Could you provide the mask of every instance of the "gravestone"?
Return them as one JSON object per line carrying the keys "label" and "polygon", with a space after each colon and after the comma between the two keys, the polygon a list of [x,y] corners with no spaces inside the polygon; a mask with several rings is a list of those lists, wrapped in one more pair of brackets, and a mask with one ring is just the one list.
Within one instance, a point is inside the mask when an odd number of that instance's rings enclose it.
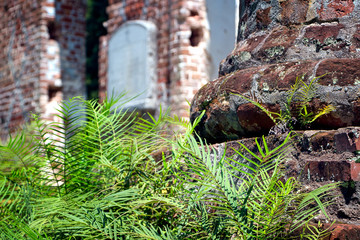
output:
{"label": "gravestone", "polygon": [[137,97],[124,105],[125,107],[141,109],[155,109],[156,100],[155,96],[156,70],[156,26],[149,21],[137,20],[127,22],[120,27],[113,35],[109,41],[108,56],[108,82],[107,86],[108,98],[112,96],[117,96],[126,91],[128,97]]}

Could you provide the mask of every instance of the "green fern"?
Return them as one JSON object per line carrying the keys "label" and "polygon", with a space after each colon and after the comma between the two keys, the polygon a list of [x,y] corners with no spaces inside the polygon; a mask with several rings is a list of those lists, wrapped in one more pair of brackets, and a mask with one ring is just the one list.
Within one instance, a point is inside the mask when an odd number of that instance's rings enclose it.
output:
{"label": "green fern", "polygon": [[[158,118],[151,116],[140,117],[136,112],[127,110],[122,106],[126,99],[112,97],[100,104],[92,100],[86,101],[80,98],[75,98],[63,103],[59,108],[60,123],[43,122],[35,116],[34,120],[35,132],[30,138],[23,132],[11,137],[7,143],[0,148],[1,156],[16,160],[22,167],[0,179],[0,237],[4,239],[187,239],[228,239],[232,237],[240,239],[281,239],[298,229],[310,228],[316,236],[322,231],[311,227],[310,219],[332,202],[322,202],[334,185],[330,185],[309,193],[298,193],[293,190],[300,187],[294,178],[283,181],[283,165],[290,142],[290,136],[276,148],[270,149],[264,138],[254,141],[258,151],[254,152],[239,142],[239,148],[233,149],[236,155],[229,157],[193,135],[195,125],[199,123],[201,116],[191,125],[176,117],[169,117],[169,111],[161,112]],[[185,133],[168,131],[171,123],[186,128]]]}
{"label": "green fern", "polygon": [[[23,167],[9,176],[15,187],[9,188],[9,180],[0,190],[0,199],[4,199],[4,203],[11,203],[0,206],[4,218],[13,219],[9,217],[15,208],[19,212],[15,217],[21,217],[17,224],[22,225],[23,215],[27,212],[27,224],[43,236],[47,233],[50,238],[59,239],[67,239],[74,238],[91,239],[96,236],[114,239],[130,231],[135,219],[132,215],[143,218],[143,214],[133,212],[132,200],[140,200],[144,196],[133,193],[144,192],[146,196],[152,192],[143,187],[151,185],[152,175],[157,168],[157,164],[150,154],[169,145],[165,138],[165,125],[174,120],[167,117],[166,113],[161,112],[158,120],[150,115],[148,120],[138,117],[136,112],[127,110],[122,107],[127,100],[120,98],[111,98],[100,104],[93,100],[86,101],[80,98],[76,98],[63,102],[58,110],[61,123],[42,122],[39,118],[34,117],[35,129],[35,134],[30,142],[23,132],[9,139],[6,145],[1,146],[1,155],[21,163]],[[20,228],[14,228],[14,235],[25,234]],[[124,202],[120,201],[119,196],[124,196]],[[3,225],[5,230],[7,225]]]}
{"label": "green fern", "polygon": [[[186,195],[187,200],[182,203],[176,200],[168,201],[167,204],[176,207],[193,219],[193,224],[198,225],[200,229],[210,237],[216,238],[222,234],[231,235],[236,235],[242,239],[286,239],[296,230],[305,226],[317,214],[319,210],[326,214],[324,209],[332,202],[321,202],[337,184],[328,185],[306,194],[294,194],[300,184],[293,178],[283,181],[284,173],[282,166],[286,156],[286,150],[290,143],[290,134],[280,146],[270,150],[264,137],[261,142],[255,141],[258,153],[253,152],[240,142],[240,150],[233,149],[238,157],[228,158],[223,154],[219,156],[216,151],[208,146],[200,140],[199,145],[194,137],[188,134],[185,142],[178,142],[178,149],[183,157],[179,166],[175,172],[177,178],[187,186]],[[195,206],[202,206],[202,209],[206,209],[207,214],[203,215],[203,211],[197,211]],[[213,222],[219,222],[222,227],[219,232],[215,230],[216,226]],[[240,183],[234,183],[238,178]],[[183,151],[189,153],[184,155]],[[310,238],[309,234],[304,236]]]}
{"label": "green fern", "polygon": [[[285,103],[279,113],[270,111],[259,102],[239,94],[234,94],[250,102],[259,108],[277,125],[285,124],[288,129],[293,130],[297,128],[296,124],[300,125],[300,128],[308,128],[310,124],[320,117],[329,113],[335,110],[335,107],[332,105],[327,105],[316,112],[312,112],[309,108],[309,104],[315,96],[316,91],[317,87],[316,84],[319,78],[323,77],[324,75],[318,77],[314,77],[308,84],[304,80],[304,76],[300,77],[297,77],[295,83],[291,87],[287,94],[288,95]],[[293,108],[294,105],[297,106],[295,111]]]}

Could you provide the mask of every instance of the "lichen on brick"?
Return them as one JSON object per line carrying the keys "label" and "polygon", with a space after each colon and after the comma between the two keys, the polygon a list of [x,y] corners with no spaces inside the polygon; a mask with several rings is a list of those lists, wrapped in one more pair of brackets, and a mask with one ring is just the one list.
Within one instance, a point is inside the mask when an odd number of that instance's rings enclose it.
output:
{"label": "lichen on brick", "polygon": [[313,45],[315,46],[316,52],[318,52],[321,50],[340,50],[340,49],[351,45],[351,42],[347,40],[342,39],[333,37],[327,37],[322,43],[320,40],[312,38],[304,38],[303,37],[302,42],[304,46],[309,47]]}
{"label": "lichen on brick", "polygon": [[306,45],[304,46],[310,47],[312,45],[319,45],[322,43],[318,40],[313,38],[303,38],[302,41],[303,45]]}
{"label": "lichen on brick", "polygon": [[269,89],[269,85],[265,82],[262,84],[262,89],[264,92],[268,92],[270,88]]}
{"label": "lichen on brick", "polygon": [[250,60],[251,58],[251,54],[249,52],[245,51],[243,52],[241,52],[240,55],[240,61],[244,62]]}
{"label": "lichen on brick", "polygon": [[279,57],[284,54],[284,52],[285,48],[282,46],[275,46],[264,50],[268,58],[271,59]]}

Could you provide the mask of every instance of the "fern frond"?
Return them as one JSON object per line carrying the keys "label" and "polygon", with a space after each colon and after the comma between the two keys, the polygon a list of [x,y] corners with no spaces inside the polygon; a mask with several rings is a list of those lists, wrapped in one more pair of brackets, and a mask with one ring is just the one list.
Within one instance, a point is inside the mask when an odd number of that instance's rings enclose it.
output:
{"label": "fern frond", "polygon": [[[326,211],[326,207],[330,206],[335,201],[331,193],[338,185],[338,183],[332,183],[318,188],[308,193],[303,194],[299,196],[297,207],[294,210],[296,213],[292,219],[290,226],[290,233],[301,227],[305,226],[313,217],[317,215],[321,212],[328,218]],[[330,199],[331,200],[323,201],[323,199]]]}
{"label": "fern frond", "polygon": [[135,238],[136,239],[141,239],[166,240],[177,240],[178,238],[172,233],[168,227],[164,227],[164,230],[160,228],[156,229],[153,225],[149,224],[145,225],[147,226],[142,225],[136,226],[134,226],[134,233],[132,234]]}
{"label": "fern frond", "polygon": [[37,196],[30,185],[22,186],[16,183],[10,181],[4,177],[0,177],[0,217],[2,220],[0,223],[0,236],[7,236],[5,239],[11,238],[16,239],[17,236],[19,240],[20,239],[44,239],[42,235],[38,232],[31,228],[29,224],[32,220],[32,216],[34,209],[34,204],[36,196]]}
{"label": "fern frond", "polygon": [[25,135],[25,131],[24,130],[14,136],[10,135],[6,145],[0,145],[0,149],[1,157],[8,159],[8,161],[16,162],[20,162],[22,166],[23,171],[22,171],[26,178],[28,178],[27,173],[32,166],[34,166],[33,157],[35,150],[36,146],[34,143],[33,138]]}
{"label": "fern frond", "polygon": [[328,105],[323,108],[321,110],[320,108],[317,114],[308,122],[312,123],[313,122],[318,118],[331,112],[335,110],[335,107],[332,105]]}
{"label": "fern frond", "polygon": [[4,221],[0,221],[0,237],[1,239],[14,240],[50,240],[53,239],[49,237],[45,234],[42,234],[34,230],[33,228],[23,221],[19,220],[18,218],[14,217],[10,224]]}
{"label": "fern frond", "polygon": [[312,99],[315,95],[317,87],[316,84],[319,79],[325,75],[321,75],[323,76],[314,77],[311,79],[309,83],[306,83],[303,76],[301,79],[299,77],[300,85],[301,85],[298,89],[296,99],[296,101],[300,103],[300,105],[305,105],[312,100]]}

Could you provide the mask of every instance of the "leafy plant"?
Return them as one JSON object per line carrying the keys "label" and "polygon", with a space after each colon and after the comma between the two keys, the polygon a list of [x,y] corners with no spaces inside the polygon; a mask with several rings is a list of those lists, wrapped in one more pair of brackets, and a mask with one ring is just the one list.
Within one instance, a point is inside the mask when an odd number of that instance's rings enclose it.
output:
{"label": "leafy plant", "polygon": [[260,103],[252,99],[239,94],[235,94],[250,102],[261,109],[265,113],[266,113],[273,122],[278,126],[282,125],[291,130],[295,129],[297,124],[301,128],[308,128],[314,121],[320,117],[329,113],[335,110],[335,107],[331,104],[319,109],[315,112],[309,109],[309,105],[312,100],[315,96],[316,90],[316,83],[321,76],[312,78],[307,84],[304,80],[304,76],[300,77],[297,77],[295,83],[287,93],[287,98],[282,109],[280,109],[280,112],[274,112],[269,110]]}
{"label": "leafy plant", "polygon": [[184,186],[185,193],[183,197],[170,199],[158,198],[156,199],[174,207],[180,212],[187,216],[186,223],[197,227],[197,232],[188,231],[188,239],[225,239],[231,236],[235,239],[288,239],[297,238],[296,232],[303,229],[311,229],[310,233],[305,231],[301,239],[312,239],[315,232],[319,238],[325,236],[328,232],[311,224],[310,221],[321,212],[327,216],[325,209],[332,201],[321,202],[321,199],[326,199],[337,184],[327,185],[310,192],[301,192],[299,182],[293,177],[286,179],[283,165],[287,155],[287,149],[290,145],[290,133],[283,143],[273,149],[269,149],[264,137],[261,142],[255,140],[258,153],[253,152],[243,144],[239,142],[239,149],[233,149],[236,154],[232,157],[226,157],[225,151],[219,155],[215,149],[207,145],[200,140],[200,148],[194,136],[187,135],[186,140],[178,145],[175,151],[180,151],[176,154],[184,156],[180,160],[178,167],[174,173],[180,184]]}
{"label": "leafy plant", "polygon": [[[121,98],[105,100],[101,105],[93,100],[85,101],[79,97],[63,103],[58,110],[62,123],[43,123],[35,116],[36,131],[29,136],[22,132],[12,137],[0,149],[7,159],[16,159],[22,167],[9,174],[0,176],[0,238],[7,239],[175,239],[282,239],[298,229],[308,228],[311,220],[320,211],[324,213],[330,201],[322,202],[328,195],[335,184],[325,186],[309,193],[301,192],[300,184],[293,177],[285,180],[282,166],[286,158],[286,150],[290,145],[290,134],[283,144],[271,150],[264,139],[256,141],[257,153],[240,143],[233,157],[228,157],[202,141],[198,142],[194,136],[194,126],[162,112],[157,119],[149,115],[146,119],[122,107],[127,100]],[[168,124],[178,124],[187,128],[185,133],[170,133]],[[320,236],[324,234],[321,228],[311,226],[312,231]],[[304,233],[304,237],[310,238],[311,234]]]}
{"label": "leafy plant", "polygon": [[32,136],[27,136],[22,132],[11,138],[0,150],[9,159],[14,159],[22,165],[22,169],[2,178],[4,187],[0,193],[0,199],[4,199],[1,208],[1,219],[8,219],[6,231],[2,228],[3,234],[10,229],[29,238],[28,234],[23,231],[23,227],[15,228],[11,227],[13,221],[24,224],[44,237],[47,232],[50,239],[79,238],[92,239],[96,236],[114,236],[112,230],[116,229],[116,236],[121,236],[121,232],[133,232],[135,217],[143,218],[145,214],[133,214],[131,202],[147,196],[158,189],[146,189],[151,185],[154,172],[161,173],[157,168],[157,163],[151,154],[168,146],[163,137],[166,130],[165,126],[171,119],[167,117],[167,113],[161,113],[158,121],[150,116],[148,120],[139,117],[136,112],[130,112],[122,107],[127,100],[121,98],[106,100],[100,104],[93,100],[86,101],[80,98],[75,98],[64,102],[60,107],[58,116],[63,122],[45,124],[35,117],[36,133]]}

